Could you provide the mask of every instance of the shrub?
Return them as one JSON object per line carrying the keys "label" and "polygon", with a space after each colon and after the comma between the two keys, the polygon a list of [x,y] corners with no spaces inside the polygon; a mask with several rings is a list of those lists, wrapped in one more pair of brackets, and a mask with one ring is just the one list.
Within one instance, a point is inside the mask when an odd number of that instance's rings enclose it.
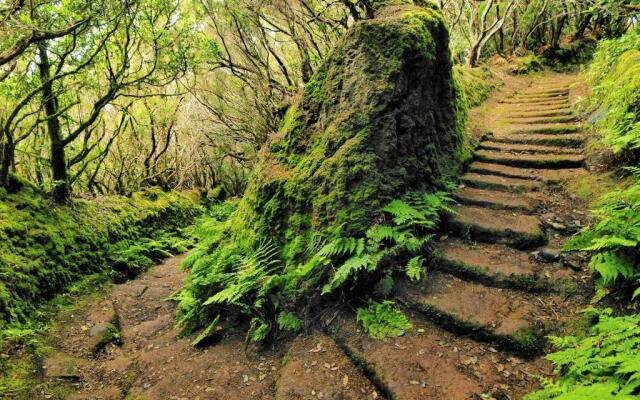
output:
{"label": "shrub", "polygon": [[546,357],[555,364],[557,372],[562,374],[558,380],[542,379],[543,389],[527,396],[525,400],[545,400],[549,399],[564,400],[596,399],[601,400],[627,400],[637,399],[640,388],[640,315],[613,317],[611,309],[601,311],[589,310],[590,316],[596,319],[597,323],[590,329],[585,337],[568,336],[564,337],[552,337],[552,343],[560,350]]}

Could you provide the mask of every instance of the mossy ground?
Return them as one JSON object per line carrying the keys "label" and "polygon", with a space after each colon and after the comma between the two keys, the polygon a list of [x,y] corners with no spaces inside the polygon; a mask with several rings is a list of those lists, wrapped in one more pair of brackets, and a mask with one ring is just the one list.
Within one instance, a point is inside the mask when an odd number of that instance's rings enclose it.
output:
{"label": "mossy ground", "polygon": [[[173,237],[198,214],[200,207],[189,198],[175,193],[164,193],[158,190],[149,190],[135,194],[130,197],[108,197],[90,200],[76,199],[67,205],[57,205],[26,183],[22,183],[22,188],[15,193],[0,192],[0,328],[15,323],[26,323],[35,315],[41,302],[52,298],[83,276],[95,273],[109,271],[109,267],[118,264],[120,269],[114,274],[131,274],[133,269],[138,269],[164,255],[166,250],[175,250],[179,245],[168,232],[173,232]],[[136,264],[125,265],[125,261],[135,255],[139,256]]]}
{"label": "mossy ground", "polygon": [[464,95],[464,99],[468,108],[480,106],[489,97],[499,84],[498,80],[494,75],[490,68],[483,66],[476,68],[472,68],[458,64],[454,68],[454,74]]}

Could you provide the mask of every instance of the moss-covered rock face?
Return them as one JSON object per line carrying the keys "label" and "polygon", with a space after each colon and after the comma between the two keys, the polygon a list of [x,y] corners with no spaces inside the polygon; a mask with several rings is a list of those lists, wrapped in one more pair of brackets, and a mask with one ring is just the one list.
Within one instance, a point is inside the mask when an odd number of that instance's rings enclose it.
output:
{"label": "moss-covered rock face", "polygon": [[440,13],[434,9],[407,5],[398,7],[392,0],[393,5],[380,8],[375,19],[361,22],[346,33],[324,65],[307,85],[300,101],[288,111],[280,133],[264,150],[236,217],[235,232],[246,237],[246,230],[253,231],[256,237],[268,236],[285,246],[287,260],[297,259],[303,253],[312,233],[325,233],[341,226],[347,234],[361,235],[377,218],[383,205],[409,190],[426,190],[440,186],[445,178],[457,173],[465,152],[461,127],[463,112],[452,76],[447,29]]}

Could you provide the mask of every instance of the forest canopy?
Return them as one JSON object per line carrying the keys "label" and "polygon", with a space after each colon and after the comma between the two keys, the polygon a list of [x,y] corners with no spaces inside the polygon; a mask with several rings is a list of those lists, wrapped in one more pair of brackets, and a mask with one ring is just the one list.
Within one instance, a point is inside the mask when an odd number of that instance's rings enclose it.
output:
{"label": "forest canopy", "polygon": [[[93,1],[3,0],[0,4],[0,101],[0,184],[10,190],[16,183],[12,176],[27,178],[62,202],[72,193],[125,194],[144,187],[222,189],[228,195],[240,195],[244,190],[255,156],[270,136],[278,131],[286,111],[328,56],[332,45],[356,22],[372,18],[380,2],[365,0],[306,0],[284,1],[248,0],[221,1],[209,0],[105,0]],[[534,53],[563,62],[577,54],[594,38],[619,37],[633,20],[627,17],[639,9],[637,1],[586,0],[567,3],[555,0],[523,0],[495,1],[443,0],[438,3],[451,31],[453,61],[472,66],[492,55],[523,56]],[[562,41],[570,36],[573,48]]]}

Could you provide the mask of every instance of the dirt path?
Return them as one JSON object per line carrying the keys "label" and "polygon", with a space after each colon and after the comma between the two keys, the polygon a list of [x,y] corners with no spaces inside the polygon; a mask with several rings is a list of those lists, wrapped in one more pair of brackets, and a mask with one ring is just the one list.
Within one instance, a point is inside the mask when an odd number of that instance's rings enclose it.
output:
{"label": "dirt path", "polygon": [[[178,268],[180,257],[172,258],[133,281],[112,287],[61,319],[50,336],[54,351],[42,361],[42,383],[34,388],[32,398],[105,399],[396,399],[401,400],[516,399],[537,386],[535,376],[551,374],[550,365],[541,358],[545,348],[543,336],[561,329],[585,300],[577,289],[585,278],[580,260],[561,257],[557,250],[570,234],[587,222],[582,204],[562,189],[562,181],[585,173],[580,147],[584,139],[571,107],[571,76],[548,75],[534,79],[520,79],[513,92],[490,103],[490,135],[481,140],[474,160],[455,195],[460,204],[449,222],[449,232],[440,238],[429,276],[421,283],[397,282],[395,295],[412,319],[414,328],[401,337],[380,341],[370,339],[360,331],[350,310],[340,313],[325,331],[308,332],[291,341],[258,353],[246,353],[242,334],[224,336],[220,343],[200,351],[190,346],[190,338],[178,338],[173,325],[174,307],[164,300],[180,286],[185,274]],[[120,344],[108,342],[116,328],[120,333]]]}

